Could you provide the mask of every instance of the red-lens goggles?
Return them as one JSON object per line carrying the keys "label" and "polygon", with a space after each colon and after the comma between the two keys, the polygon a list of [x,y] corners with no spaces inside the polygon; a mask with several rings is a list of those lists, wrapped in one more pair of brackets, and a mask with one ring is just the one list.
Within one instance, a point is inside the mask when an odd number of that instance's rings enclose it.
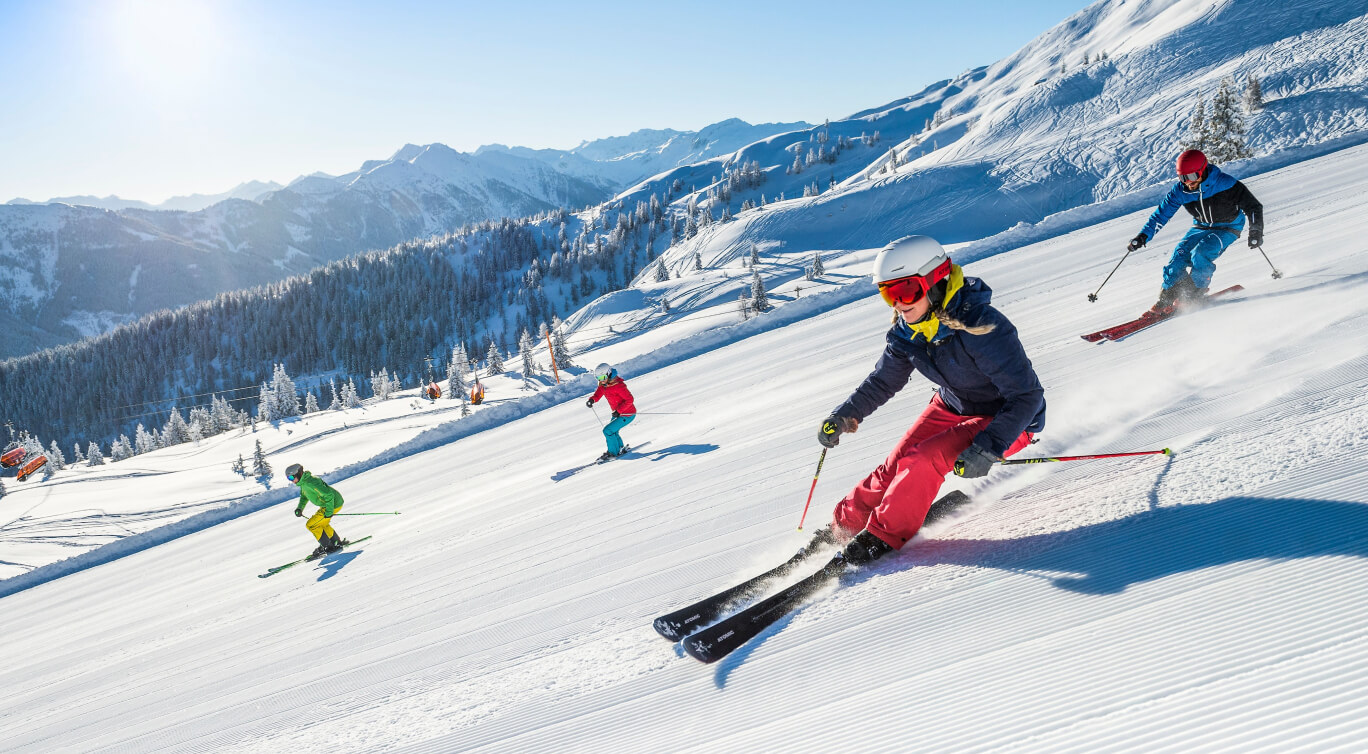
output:
{"label": "red-lens goggles", "polygon": [[927,295],[930,286],[926,278],[920,275],[916,275],[884,282],[878,284],[878,289],[883,300],[890,306],[900,303],[907,305],[915,304]]}

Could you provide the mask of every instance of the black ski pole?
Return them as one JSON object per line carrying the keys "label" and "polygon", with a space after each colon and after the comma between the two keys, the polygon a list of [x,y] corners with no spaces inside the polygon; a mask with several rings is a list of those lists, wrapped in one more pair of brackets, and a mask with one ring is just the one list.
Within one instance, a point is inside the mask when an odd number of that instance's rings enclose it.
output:
{"label": "black ski pole", "polygon": [[1282,277],[1282,273],[1275,267],[1265,252],[1263,250],[1261,243],[1257,248],[1268,263],[1272,271],[1272,279],[1278,279]]}
{"label": "black ski pole", "polygon": [[1103,282],[1096,291],[1088,295],[1088,300],[1095,303],[1098,299],[1098,295],[1097,295],[1110,279],[1115,272],[1133,250],[1128,247],[1128,249],[1126,253],[1104,280]]}

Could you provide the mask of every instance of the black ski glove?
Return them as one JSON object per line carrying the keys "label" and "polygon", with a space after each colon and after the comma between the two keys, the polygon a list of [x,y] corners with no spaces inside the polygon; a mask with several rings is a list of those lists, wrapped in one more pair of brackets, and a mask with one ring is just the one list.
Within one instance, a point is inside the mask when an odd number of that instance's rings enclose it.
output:
{"label": "black ski glove", "polygon": [[594,404],[594,400],[591,398],[586,401],[586,406],[592,408],[593,408]]}
{"label": "black ski glove", "polygon": [[1139,233],[1128,243],[1128,251],[1134,251],[1145,246],[1148,240],[1148,236],[1144,233]]}
{"label": "black ski glove", "polygon": [[859,421],[849,417],[833,414],[824,420],[819,430],[819,443],[825,448],[835,448],[839,443],[839,435],[844,432],[856,432]]}
{"label": "black ski glove", "polygon": [[303,512],[302,508],[297,508],[296,507],[295,512],[296,517],[303,517]]}
{"label": "black ski glove", "polygon": [[1249,231],[1247,243],[1249,248],[1254,249],[1261,247],[1263,240],[1263,228],[1251,227]]}
{"label": "black ski glove", "polygon": [[619,412],[613,410],[612,414],[612,418],[615,419],[620,418],[620,416]]}
{"label": "black ski glove", "polygon": [[993,465],[1001,459],[976,444],[972,444],[958,456],[954,466],[954,474],[964,478],[979,478],[987,475]]}

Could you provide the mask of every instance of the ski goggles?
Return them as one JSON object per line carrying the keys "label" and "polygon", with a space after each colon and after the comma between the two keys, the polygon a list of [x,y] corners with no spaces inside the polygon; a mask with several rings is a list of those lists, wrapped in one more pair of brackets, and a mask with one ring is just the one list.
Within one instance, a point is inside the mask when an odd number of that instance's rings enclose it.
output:
{"label": "ski goggles", "polygon": [[1195,183],[1201,181],[1201,172],[1195,172],[1191,173],[1180,174],[1180,178],[1186,183]]}
{"label": "ski goggles", "polygon": [[894,306],[899,303],[906,305],[914,305],[927,295],[931,285],[924,276],[915,275],[879,283],[878,287],[881,298],[890,306]]}
{"label": "ski goggles", "polygon": [[299,474],[287,474],[287,480],[294,482],[298,481],[299,478]]}
{"label": "ski goggles", "polygon": [[610,378],[611,374],[596,375],[599,382],[606,382]]}

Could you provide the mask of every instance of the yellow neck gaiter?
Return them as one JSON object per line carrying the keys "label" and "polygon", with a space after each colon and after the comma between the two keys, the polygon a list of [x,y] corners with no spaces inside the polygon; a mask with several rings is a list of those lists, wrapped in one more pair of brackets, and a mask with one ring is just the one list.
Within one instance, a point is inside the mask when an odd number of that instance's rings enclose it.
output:
{"label": "yellow neck gaiter", "polygon": [[[894,320],[902,325],[908,331],[909,339],[913,342],[917,342],[917,337],[921,336],[928,343],[933,341],[940,331],[941,323],[938,317],[933,313],[923,320],[912,325],[901,320],[901,316],[895,309],[894,314]],[[964,286],[964,276],[962,268],[958,265],[952,264],[947,284],[946,296],[941,308],[948,308],[954,296]]]}

